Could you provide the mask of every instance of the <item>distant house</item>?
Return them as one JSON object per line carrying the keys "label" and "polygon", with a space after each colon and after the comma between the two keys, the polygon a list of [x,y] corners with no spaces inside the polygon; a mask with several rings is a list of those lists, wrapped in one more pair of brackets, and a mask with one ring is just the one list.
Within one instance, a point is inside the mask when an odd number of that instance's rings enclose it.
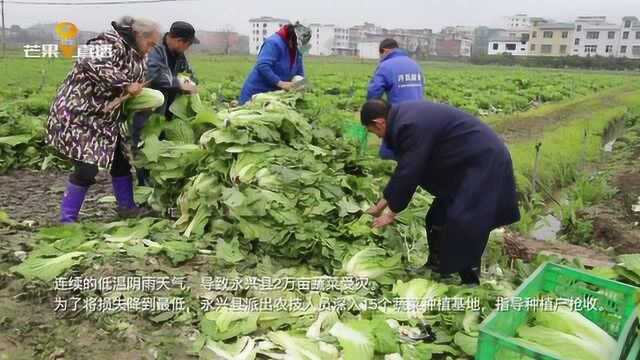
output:
{"label": "distant house", "polygon": [[232,31],[206,31],[198,30],[197,35],[200,42],[196,47],[196,49],[218,54],[223,54],[227,55],[234,54],[245,54],[249,53],[249,42],[247,37]]}
{"label": "distant house", "polygon": [[249,20],[250,25],[249,46],[249,52],[253,55],[257,55],[266,38],[272,35],[280,29],[283,25],[291,23],[286,19],[267,17],[261,17],[259,18],[254,18]]}
{"label": "distant house", "polygon": [[621,39],[628,36],[621,32],[621,26],[617,24],[608,23],[605,16],[590,16],[586,17],[578,17],[575,23],[575,31],[572,55],[585,56],[601,56],[612,57],[617,56],[619,50],[618,45]]}
{"label": "distant house", "polygon": [[545,21],[533,23],[531,28],[529,46],[529,55],[534,56],[566,56],[571,54],[571,50],[574,42],[574,31],[575,25],[571,23],[549,23]]}
{"label": "distant house", "polygon": [[617,56],[636,59],[640,59],[640,22],[637,17],[623,17],[622,26],[619,36],[619,42],[616,50]]}
{"label": "distant house", "polygon": [[469,39],[462,38],[458,39],[444,38],[438,38],[435,42],[435,55],[443,57],[467,57],[471,56],[471,51],[473,42]]}
{"label": "distant house", "polygon": [[491,39],[490,38],[487,52],[489,55],[496,55],[509,54],[515,56],[528,56],[528,38],[526,37],[515,38],[511,37],[504,37]]}
{"label": "distant house", "polygon": [[361,42],[357,44],[357,50],[359,58],[364,59],[377,59],[380,57],[379,50],[379,42]]}

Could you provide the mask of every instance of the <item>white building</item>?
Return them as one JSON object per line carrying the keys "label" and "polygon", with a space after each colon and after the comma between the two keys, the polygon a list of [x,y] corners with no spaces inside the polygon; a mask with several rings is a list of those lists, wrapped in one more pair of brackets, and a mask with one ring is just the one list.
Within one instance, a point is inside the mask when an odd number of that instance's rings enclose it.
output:
{"label": "white building", "polygon": [[364,59],[379,59],[380,56],[379,51],[379,42],[359,42],[357,45],[357,50],[359,58]]}
{"label": "white building", "polygon": [[343,54],[353,52],[353,49],[350,49],[350,44],[349,29],[336,26],[332,24],[319,24],[315,23],[309,25],[312,36],[310,42],[311,48],[308,54],[315,56],[326,56]]}
{"label": "white building", "polygon": [[507,29],[514,30],[525,29],[529,29],[531,25],[531,21],[528,15],[526,14],[517,14],[513,16],[507,17],[506,21],[506,25]]}
{"label": "white building", "polygon": [[488,55],[501,55],[506,53],[515,56],[528,56],[528,39],[525,37],[517,38],[507,37],[502,38],[489,39],[488,51]]}
{"label": "white building", "polygon": [[587,17],[579,17],[575,22],[576,27],[574,37],[574,42],[572,54],[580,56],[600,56],[611,57],[618,56],[619,47],[618,46],[621,34],[620,25],[607,23],[605,16],[589,16]]}
{"label": "white building", "polygon": [[270,17],[261,17],[259,18],[254,18],[249,20],[250,24],[249,47],[250,54],[254,55],[258,54],[266,38],[272,35],[280,29],[284,25],[290,23],[289,20]]}
{"label": "white building", "polygon": [[335,25],[311,24],[310,23],[309,27],[311,31],[311,35],[310,46],[309,54],[315,56],[328,56],[333,54],[333,49],[335,42]]}
{"label": "white building", "polygon": [[638,59],[640,58],[640,22],[637,17],[627,17],[623,18],[621,31],[619,37],[619,41],[617,49],[617,56]]}

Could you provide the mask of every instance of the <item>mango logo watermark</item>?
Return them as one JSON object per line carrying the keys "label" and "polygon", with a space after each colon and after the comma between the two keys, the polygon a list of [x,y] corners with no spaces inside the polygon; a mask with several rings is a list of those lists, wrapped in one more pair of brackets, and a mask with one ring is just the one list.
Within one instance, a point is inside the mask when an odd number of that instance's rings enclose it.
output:
{"label": "mango logo watermark", "polygon": [[74,23],[66,21],[62,21],[57,23],[54,29],[56,36],[59,41],[58,44],[34,44],[24,45],[25,58],[53,58],[82,59],[88,58],[95,59],[111,58],[113,52],[112,45],[108,44],[78,44],[80,35],[80,30]]}
{"label": "mango logo watermark", "polygon": [[73,58],[77,53],[78,46],[77,45],[77,39],[79,34],[79,30],[77,26],[70,22],[64,21],[58,23],[55,28],[55,32],[57,35],[59,40],[58,49],[61,54],[64,58]]}

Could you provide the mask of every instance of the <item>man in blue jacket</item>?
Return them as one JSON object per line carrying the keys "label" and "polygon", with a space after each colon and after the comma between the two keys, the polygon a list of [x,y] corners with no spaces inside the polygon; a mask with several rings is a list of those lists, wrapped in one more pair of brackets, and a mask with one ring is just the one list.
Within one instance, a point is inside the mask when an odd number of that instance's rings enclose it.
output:
{"label": "man in blue jacket", "polygon": [[282,27],[277,33],[266,39],[259,53],[256,66],[252,70],[244,84],[239,100],[241,104],[250,101],[253,95],[260,93],[275,91],[280,89],[290,91],[293,87],[292,78],[297,75],[304,77],[304,70],[302,52],[299,50],[308,43],[311,37],[309,29],[297,23],[296,25],[288,24]]}
{"label": "man in blue jacket", "polygon": [[[374,227],[381,228],[394,222],[396,215],[407,207],[418,185],[436,197],[425,218],[428,236],[436,245],[435,249],[430,248],[428,267],[444,275],[458,272],[464,284],[478,284],[481,259],[490,233],[493,229],[519,221],[520,217],[511,157],[506,146],[490,127],[471,115],[450,106],[423,101],[408,102],[392,106],[382,100],[370,100],[362,106],[361,117],[362,124],[371,132],[384,139],[398,156],[398,164],[384,191],[384,198],[366,212],[375,216]],[[439,262],[432,259],[434,252]],[[437,228],[434,239],[433,228]]]}
{"label": "man in blue jacket", "polygon": [[[369,100],[382,98],[385,93],[387,96],[387,100],[393,105],[408,101],[424,100],[424,77],[420,66],[412,59],[403,50],[399,49],[398,43],[393,39],[385,39],[380,44],[379,49],[381,60],[372,79],[369,84],[367,98]],[[383,139],[380,149],[380,158],[389,160],[395,158],[394,154],[385,143]]]}

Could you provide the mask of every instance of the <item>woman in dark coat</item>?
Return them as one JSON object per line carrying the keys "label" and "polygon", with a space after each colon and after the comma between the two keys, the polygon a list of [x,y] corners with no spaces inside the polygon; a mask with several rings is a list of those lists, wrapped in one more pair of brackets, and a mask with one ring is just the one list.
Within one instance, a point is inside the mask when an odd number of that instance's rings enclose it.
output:
{"label": "woman in dark coat", "polygon": [[[443,275],[459,272],[463,283],[478,283],[480,262],[490,233],[493,229],[519,221],[520,217],[511,157],[505,144],[487,125],[469,114],[450,106],[423,101],[409,102],[391,106],[382,100],[371,100],[364,105],[361,112],[362,124],[379,137],[384,139],[398,156],[398,164],[384,192],[384,198],[367,212],[375,216],[374,227],[383,227],[394,222],[395,215],[407,207],[418,185],[436,197],[426,217],[426,224],[430,250],[428,266]],[[390,212],[383,212],[388,207]]]}
{"label": "woman in dark coat", "polygon": [[120,23],[113,22],[114,31],[106,32],[89,41],[87,44],[111,46],[113,56],[100,58],[82,58],[78,60],[60,88],[50,110],[47,126],[47,143],[53,147],[62,155],[72,160],[74,167],[61,203],[61,223],[76,222],[88,189],[94,182],[99,168],[106,168],[110,169],[114,194],[118,203],[119,214],[126,217],[140,215],[142,210],[135,205],[133,198],[133,185],[128,152],[126,148],[124,135],[125,123],[121,121],[122,105],[110,110],[108,104],[124,94],[137,95],[142,91],[146,71],[144,59],[145,55],[161,38],[158,24],[147,20],[124,17]]}

